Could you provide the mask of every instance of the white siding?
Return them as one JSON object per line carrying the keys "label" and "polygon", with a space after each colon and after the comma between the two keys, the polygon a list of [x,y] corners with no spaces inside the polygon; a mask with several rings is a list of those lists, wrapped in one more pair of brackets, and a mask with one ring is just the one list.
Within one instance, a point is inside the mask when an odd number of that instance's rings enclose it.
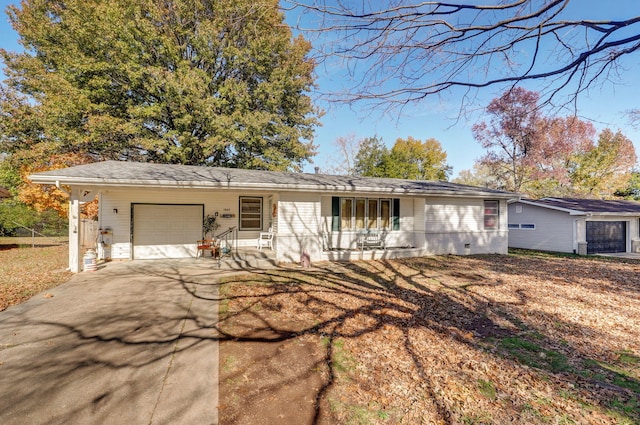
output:
{"label": "white siding", "polygon": [[481,199],[475,199],[471,200],[467,199],[449,198],[427,198],[426,203],[426,212],[425,229],[428,233],[433,232],[473,232],[481,230],[483,226],[483,213],[484,201]]}
{"label": "white siding", "polygon": [[[331,197],[315,193],[284,192],[280,193],[233,192],[222,190],[159,190],[119,189],[105,191],[101,194],[100,211],[101,228],[111,230],[109,237],[111,242],[109,257],[116,259],[131,259],[131,204],[204,204],[204,214],[218,213],[219,228],[216,234],[239,224],[239,196],[259,196],[263,198],[263,231],[272,225],[276,230],[274,245],[279,262],[299,262],[301,254],[308,253],[313,262],[323,258],[323,248],[355,249],[356,232],[331,232]],[[400,230],[385,230],[384,238],[386,247],[413,247],[416,255],[440,254],[507,253],[506,202],[500,201],[500,226],[498,230],[487,231],[483,230],[483,199],[400,197]],[[239,246],[255,246],[259,231],[238,231]],[[375,198],[385,198],[375,194],[370,195]]]}
{"label": "white siding", "polygon": [[[99,220],[102,229],[108,229],[112,230],[111,237],[110,257],[114,259],[131,259],[131,204],[204,204],[204,214],[213,214],[218,211],[218,222],[221,226],[215,231],[215,235],[233,226],[238,226],[239,214],[239,196],[258,196],[263,197],[263,230],[267,229],[272,222],[271,215],[272,211],[269,211],[270,199],[274,202],[275,197],[271,194],[262,194],[258,195],[254,192],[245,193],[224,191],[167,190],[163,191],[152,190],[144,191],[137,189],[124,189],[120,190],[109,190],[102,192],[100,202],[100,215]],[[240,246],[254,246],[260,231],[240,231],[238,235]],[[225,213],[232,217],[224,218]]]}
{"label": "white siding", "polygon": [[[580,220],[580,217],[570,216],[568,212],[557,211],[516,202],[509,205],[509,224],[535,224],[535,229],[509,229],[509,247],[571,253],[577,249],[575,238],[576,220]],[[521,212],[516,212],[516,206],[521,206]]]}
{"label": "white siding", "polygon": [[386,238],[385,242],[387,247],[413,247],[420,246],[421,242],[419,237],[423,234],[416,227],[422,225],[419,219],[420,211],[424,209],[419,207],[423,205],[423,198],[400,198],[400,231],[390,231]]}
{"label": "white siding", "polygon": [[426,210],[426,202],[425,198],[414,198],[412,207],[413,239],[411,246],[422,249],[426,246],[426,216],[425,218]]}
{"label": "white siding", "polygon": [[484,230],[484,199],[464,198],[443,198],[426,198],[425,211],[425,251],[430,254],[455,254],[460,255],[490,253],[497,253],[506,254],[508,250],[507,242],[508,237],[506,213],[507,209],[506,201],[500,201],[499,206],[500,218],[497,230]]}
{"label": "white siding", "polygon": [[283,193],[279,195],[277,229],[277,257],[279,261],[288,262],[299,262],[302,254],[305,253],[309,255],[312,261],[320,260],[322,251],[321,234],[322,225],[321,214],[321,198],[319,194],[289,193]]}

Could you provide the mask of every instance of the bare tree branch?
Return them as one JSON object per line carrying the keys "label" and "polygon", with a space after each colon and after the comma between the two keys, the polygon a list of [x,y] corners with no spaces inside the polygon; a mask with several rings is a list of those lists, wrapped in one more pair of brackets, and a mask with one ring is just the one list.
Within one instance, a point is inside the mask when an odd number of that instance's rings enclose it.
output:
{"label": "bare tree branch", "polygon": [[640,128],[640,109],[633,109],[626,112],[626,113],[629,119],[629,122],[633,128]]}
{"label": "bare tree branch", "polygon": [[579,95],[593,86],[607,82],[620,82],[623,58],[640,51],[640,16],[630,16],[626,19],[574,19],[584,11],[576,0],[517,0],[489,5],[477,5],[470,2],[451,2],[399,0],[283,0],[292,13],[300,12],[298,29],[314,40],[320,60],[332,61],[332,69],[342,65],[351,78],[361,77],[362,81],[345,93],[335,94],[342,101],[366,100],[387,105],[403,105],[460,88],[467,90],[461,98],[469,100],[469,90],[478,90],[492,86],[502,89],[530,82],[540,82],[541,105],[565,106],[576,102]]}

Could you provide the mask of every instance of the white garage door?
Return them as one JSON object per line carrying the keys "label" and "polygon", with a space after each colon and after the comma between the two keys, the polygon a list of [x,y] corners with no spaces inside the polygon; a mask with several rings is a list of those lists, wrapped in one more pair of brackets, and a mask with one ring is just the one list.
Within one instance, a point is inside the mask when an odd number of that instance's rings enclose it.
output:
{"label": "white garage door", "polygon": [[150,259],[194,257],[196,253],[196,241],[202,237],[203,205],[169,205],[147,204],[133,204],[133,259]]}

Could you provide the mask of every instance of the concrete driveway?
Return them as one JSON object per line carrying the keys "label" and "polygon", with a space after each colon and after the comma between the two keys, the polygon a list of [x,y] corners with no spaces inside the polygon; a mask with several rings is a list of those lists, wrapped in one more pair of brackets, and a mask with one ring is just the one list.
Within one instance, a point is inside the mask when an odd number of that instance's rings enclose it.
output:
{"label": "concrete driveway", "polygon": [[184,261],[116,263],[95,272],[76,275],[69,282],[0,313],[0,424],[218,424],[218,345],[215,327],[218,313],[216,281],[220,274],[213,262]]}

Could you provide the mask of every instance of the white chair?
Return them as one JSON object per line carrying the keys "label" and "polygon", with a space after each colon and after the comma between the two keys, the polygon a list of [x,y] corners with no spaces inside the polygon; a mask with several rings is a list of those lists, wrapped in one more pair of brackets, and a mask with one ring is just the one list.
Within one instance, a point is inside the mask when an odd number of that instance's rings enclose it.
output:
{"label": "white chair", "polygon": [[261,232],[258,239],[257,240],[257,250],[261,250],[263,246],[265,246],[273,250],[273,238],[274,236],[272,227],[270,227],[268,231],[269,232]]}

